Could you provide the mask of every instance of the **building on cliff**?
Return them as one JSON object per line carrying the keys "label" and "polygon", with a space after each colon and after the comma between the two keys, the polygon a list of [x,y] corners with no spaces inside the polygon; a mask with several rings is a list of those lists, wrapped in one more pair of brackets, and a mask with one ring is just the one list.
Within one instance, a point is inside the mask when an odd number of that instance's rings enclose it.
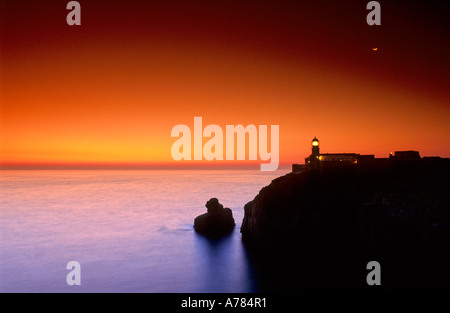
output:
{"label": "building on cliff", "polygon": [[320,142],[315,136],[311,143],[312,149],[312,154],[305,158],[305,164],[292,164],[292,172],[301,172],[307,170],[318,170],[325,167],[331,167],[346,166],[358,164],[372,165],[379,164],[386,164],[394,162],[394,160],[417,160],[421,159],[420,155],[418,151],[395,151],[395,153],[390,153],[389,158],[377,158],[373,155],[364,155],[356,153],[320,153]]}

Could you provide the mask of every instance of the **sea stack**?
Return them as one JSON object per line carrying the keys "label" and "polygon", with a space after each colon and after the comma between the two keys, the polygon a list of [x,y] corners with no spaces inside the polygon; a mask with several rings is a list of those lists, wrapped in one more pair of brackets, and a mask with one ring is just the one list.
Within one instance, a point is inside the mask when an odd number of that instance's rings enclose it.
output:
{"label": "sea stack", "polygon": [[224,208],[222,204],[220,204],[217,198],[211,198],[205,205],[207,209],[207,213],[205,213],[195,218],[194,223],[194,229],[199,233],[206,236],[215,238],[223,236],[229,234],[233,230],[235,226],[235,222],[230,208]]}

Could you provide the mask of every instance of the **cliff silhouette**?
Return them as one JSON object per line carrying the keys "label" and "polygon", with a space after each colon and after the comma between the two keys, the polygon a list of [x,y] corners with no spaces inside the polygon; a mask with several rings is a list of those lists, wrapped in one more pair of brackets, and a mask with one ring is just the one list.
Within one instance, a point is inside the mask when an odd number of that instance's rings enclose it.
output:
{"label": "cliff silhouette", "polygon": [[[359,164],[326,168],[319,171],[307,171],[300,173],[291,173],[273,180],[271,184],[263,188],[254,199],[245,205],[245,213],[241,229],[242,237],[258,277],[261,291],[365,291],[369,292],[388,291],[439,291],[448,292],[450,288],[450,159],[426,158],[417,160],[401,160],[364,166]],[[369,261],[378,261],[381,266],[381,286],[367,286],[366,276],[370,271],[365,268]]]}

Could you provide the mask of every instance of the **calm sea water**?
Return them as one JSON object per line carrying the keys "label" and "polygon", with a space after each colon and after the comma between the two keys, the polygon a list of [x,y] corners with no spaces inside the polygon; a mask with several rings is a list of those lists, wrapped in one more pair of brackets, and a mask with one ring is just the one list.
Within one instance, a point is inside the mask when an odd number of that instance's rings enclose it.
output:
{"label": "calm sea water", "polygon": [[[258,291],[252,270],[241,242],[240,228],[243,217],[243,206],[274,178],[283,175],[288,171],[262,172],[255,170],[102,170],[56,170],[40,171],[0,171],[0,292],[249,292]],[[222,240],[211,241],[195,233],[192,223],[195,217],[206,212],[205,202],[212,197],[217,197],[224,206],[231,208],[237,225],[232,235]],[[65,278],[70,271],[65,268],[69,261],[78,261],[81,266],[81,286],[68,286]]]}

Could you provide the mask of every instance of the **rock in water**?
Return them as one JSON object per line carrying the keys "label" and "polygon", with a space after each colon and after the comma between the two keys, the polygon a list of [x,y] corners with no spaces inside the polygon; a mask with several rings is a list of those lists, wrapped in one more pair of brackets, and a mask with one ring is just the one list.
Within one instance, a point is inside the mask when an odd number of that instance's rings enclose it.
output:
{"label": "rock in water", "polygon": [[209,237],[220,237],[225,235],[229,233],[233,230],[235,226],[235,222],[230,208],[224,208],[222,204],[220,204],[217,198],[211,198],[205,205],[207,209],[207,213],[201,215],[195,218],[194,223],[194,228],[197,232]]}

